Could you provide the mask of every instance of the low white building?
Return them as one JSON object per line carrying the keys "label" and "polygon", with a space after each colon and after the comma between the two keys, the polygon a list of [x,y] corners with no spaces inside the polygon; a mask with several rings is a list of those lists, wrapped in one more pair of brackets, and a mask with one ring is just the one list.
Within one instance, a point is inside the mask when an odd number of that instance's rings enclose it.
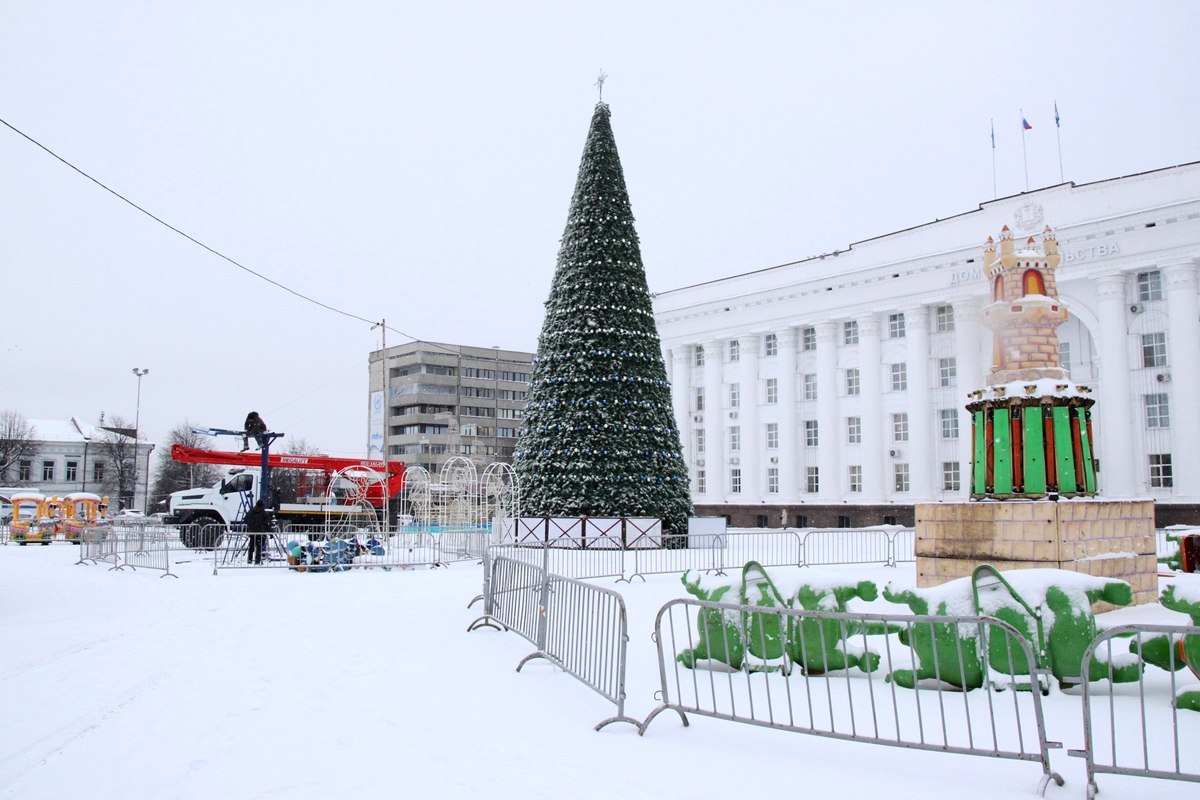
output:
{"label": "low white building", "polygon": [[1074,381],[1093,388],[1100,494],[1110,497],[1152,497],[1158,502],[1158,524],[1200,523],[1200,422],[1191,418],[1187,399],[1200,397],[1200,308],[1196,265],[1200,257],[1200,161],[1155,171],[1082,185],[1065,184],[983,203],[968,213],[850,245],[846,250],[658,294],[653,301],[698,513],[730,515],[736,524],[857,526],[911,521],[915,501],[966,499],[971,447],[966,393],[981,388],[992,363],[991,333],[980,324],[980,307],[990,302],[988,279],[981,274],[983,244],[1007,225],[1019,241],[1052,227],[1065,257],[1057,272],[1058,291],[1071,316],[1058,330],[1062,360]]}
{"label": "low white building", "polygon": [[[100,428],[73,418],[69,420],[28,419],[34,430],[35,452],[10,467],[7,475],[0,475],[0,483],[6,487],[37,491],[49,497],[84,491],[110,495],[110,510],[114,512],[121,507],[116,488],[119,473],[112,461],[117,454],[128,453],[126,471],[132,480],[133,439],[113,429]],[[135,486],[132,490],[132,506],[127,495],[124,506],[145,510],[150,457],[155,445],[142,440],[137,445]],[[121,446],[115,449],[107,442],[120,442]]]}

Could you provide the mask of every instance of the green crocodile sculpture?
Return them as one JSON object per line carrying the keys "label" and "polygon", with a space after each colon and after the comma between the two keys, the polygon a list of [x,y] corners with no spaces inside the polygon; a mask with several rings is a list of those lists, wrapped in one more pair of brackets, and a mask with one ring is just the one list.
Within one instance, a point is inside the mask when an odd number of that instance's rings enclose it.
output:
{"label": "green crocodile sculpture", "polygon": [[[1132,602],[1132,590],[1127,582],[1063,570],[1045,569],[1015,570],[1002,573],[989,566],[982,566],[969,578],[961,578],[933,588],[893,591],[890,585],[884,591],[885,600],[905,604],[917,615],[950,616],[987,615],[1008,623],[1029,642],[1037,667],[1051,671],[1062,689],[1078,684],[1081,678],[1083,654],[1098,632],[1091,604],[1102,600],[1118,606]],[[898,685],[911,688],[915,681],[937,679],[959,688],[971,689],[983,686],[985,664],[1000,674],[1014,676],[1032,673],[1024,649],[1015,645],[997,626],[957,626],[925,623],[913,626],[912,646],[919,660],[916,670],[899,670],[892,674]],[[1114,682],[1137,681],[1140,669],[1137,657],[1115,655],[1112,660]],[[1091,681],[1108,677],[1110,664],[1096,657],[1088,669]],[[980,633],[986,638],[986,649],[980,650]],[[900,637],[908,645],[907,630]]]}
{"label": "green crocodile sculpture", "polygon": [[[858,655],[846,653],[845,638],[861,629],[832,620],[797,619],[793,616],[703,608],[698,613],[696,646],[678,655],[678,661],[688,668],[706,667],[757,671],[787,669],[791,663],[799,664],[811,674],[857,666],[869,671],[877,667],[880,656],[872,653]],[[738,576],[706,576],[694,570],[684,574],[682,582],[689,593],[703,600],[773,608],[802,608],[808,610],[845,612],[847,601],[856,597],[871,600],[877,596],[877,588],[872,581],[854,581],[834,574],[807,569],[794,578],[786,592],[781,590],[760,564],[749,561]]]}
{"label": "green crocodile sculpture", "polygon": [[[1048,669],[1063,689],[1079,684],[1081,678],[1084,652],[1099,633],[1091,606],[1101,601],[1117,606],[1127,606],[1133,599],[1131,585],[1119,579],[1096,577],[1072,571],[1051,569],[1012,570],[1002,574],[988,566],[978,568],[972,577],[978,613],[994,617],[1010,624],[1030,642],[1039,668]],[[1138,681],[1141,670],[1137,657],[1111,651],[1111,646],[1100,651],[1089,666],[1088,680],[1108,679],[1111,668],[1113,683]],[[988,661],[994,670],[1007,674],[1026,675],[1030,673],[1023,651],[1015,646],[1010,648],[1007,636],[989,635]]]}
{"label": "green crocodile sculpture", "polygon": [[[1158,636],[1144,641],[1140,649],[1144,661],[1169,671],[1189,667],[1193,674],[1200,678],[1200,635],[1188,635],[1181,636]],[[1180,574],[1160,593],[1160,603],[1167,609],[1186,614],[1191,618],[1193,625],[1200,626],[1200,575]],[[1200,712],[1200,686],[1188,685],[1179,690],[1175,703],[1177,708]],[[1130,652],[1138,652],[1137,642],[1130,642]]]}
{"label": "green crocodile sculpture", "polygon": [[[851,637],[865,632],[857,622],[807,617],[790,618],[787,640],[789,657],[804,668],[807,674],[813,675],[855,667],[870,673],[879,667],[880,655],[866,650],[860,654],[848,652]],[[867,580],[856,582],[835,574],[807,569],[802,577],[806,581],[798,584],[788,600],[791,607],[810,611],[847,612],[847,602],[853,599],[872,601],[879,597],[876,583]],[[882,634],[884,630],[867,629],[865,634]]]}
{"label": "green crocodile sculpture", "polygon": [[[970,624],[948,623],[916,623],[901,630],[899,636],[901,643],[911,648],[917,658],[916,669],[894,670],[887,678],[906,688],[914,688],[919,682],[938,681],[959,689],[968,690],[984,686],[984,670],[978,647],[978,627]],[[883,597],[889,602],[907,605],[913,614],[923,616],[974,616],[970,598],[970,579],[963,578],[935,587],[921,589],[907,588],[894,591],[890,584],[884,588]]]}

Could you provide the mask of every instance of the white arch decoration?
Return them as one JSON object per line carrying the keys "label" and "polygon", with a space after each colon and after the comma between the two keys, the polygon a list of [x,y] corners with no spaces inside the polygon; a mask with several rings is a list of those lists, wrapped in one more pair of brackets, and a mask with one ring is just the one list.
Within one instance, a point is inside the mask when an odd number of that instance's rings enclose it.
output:
{"label": "white arch decoration", "polygon": [[520,516],[520,497],[519,480],[512,466],[506,463],[497,462],[487,466],[480,481],[481,509],[479,524],[488,524],[494,519],[512,519]]}
{"label": "white arch decoration", "polygon": [[[331,501],[335,496],[335,492],[341,490],[345,492],[342,505],[336,507],[331,503],[326,505],[324,526],[326,535],[350,534],[361,532],[379,533],[381,526],[379,516],[368,500],[369,488],[372,484],[380,484],[382,496],[386,496],[386,480],[381,474],[366,466],[355,466],[339,470],[330,475],[329,490]],[[347,508],[345,512],[334,513],[333,508]]]}

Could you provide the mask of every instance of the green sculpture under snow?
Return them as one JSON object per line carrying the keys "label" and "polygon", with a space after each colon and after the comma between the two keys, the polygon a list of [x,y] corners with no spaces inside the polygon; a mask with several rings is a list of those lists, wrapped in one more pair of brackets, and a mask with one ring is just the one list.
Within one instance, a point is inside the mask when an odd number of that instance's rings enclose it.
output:
{"label": "green sculpture under snow", "polygon": [[[915,614],[941,616],[987,615],[1008,623],[1029,642],[1038,669],[1048,669],[1064,689],[1081,681],[1084,652],[1098,634],[1092,604],[1102,601],[1119,606],[1132,602],[1132,590],[1127,582],[1056,569],[1014,570],[1002,574],[990,566],[982,566],[969,578],[961,578],[933,588],[892,590],[890,584],[884,591],[884,599],[907,605]],[[912,687],[914,680],[939,680],[959,688],[978,688],[983,685],[985,665],[981,659],[978,626],[923,624],[914,626],[912,645],[920,663],[915,671],[897,670],[892,676],[900,686]],[[994,625],[981,632],[986,638],[986,665],[1001,675],[1030,675],[1031,669],[1023,649],[1017,646]],[[1135,653],[1112,653],[1106,648],[1096,654],[1089,668],[1089,680],[1107,679],[1111,660],[1114,682],[1137,681],[1141,666]]]}
{"label": "green sculpture under snow", "polygon": [[[930,684],[967,690],[983,687],[992,676],[1031,676],[1030,682],[1012,687],[1027,690],[1034,686],[1033,671],[1047,670],[1064,690],[1083,681],[1083,655],[1099,633],[1092,607],[1097,601],[1123,607],[1132,601],[1132,588],[1124,581],[1057,569],[1035,569],[1001,572],[985,564],[972,575],[931,588],[885,587],[883,598],[907,606],[914,615],[936,617],[991,617],[1004,622],[1028,643],[1033,665],[1010,631],[999,626],[966,622],[923,622],[900,626],[818,616],[703,608],[698,613],[695,644],[677,657],[686,668],[726,671],[786,671],[798,664],[810,676],[856,668],[867,674],[879,669],[880,655],[855,640],[870,636],[897,633],[901,644],[915,655],[915,668],[895,670],[886,677],[905,689]],[[873,601],[879,596],[876,584],[821,570],[806,569],[777,582],[755,561],[733,576],[710,576],[691,569],[681,578],[688,592],[704,601],[763,608],[845,613],[850,600]],[[1188,666],[1200,678],[1200,634],[1147,639],[1140,648],[1127,637],[1110,639],[1095,651],[1087,673],[1087,681],[1137,682],[1145,663],[1176,671]],[[1161,593],[1162,606],[1188,615],[1200,626],[1200,576],[1180,575]],[[1193,684],[1179,691],[1175,706],[1200,712],[1200,687]]]}
{"label": "green sculpture under snow", "polygon": [[[1146,662],[1167,670],[1180,670],[1185,666],[1189,667],[1194,675],[1200,678],[1200,635],[1185,635],[1181,636],[1159,636],[1145,641],[1141,648],[1141,656]],[[1200,575],[1180,574],[1174,578],[1174,582],[1161,592],[1160,601],[1164,608],[1189,615],[1193,625],[1200,626]],[[1176,708],[1200,711],[1200,686],[1191,684],[1179,689],[1175,702]],[[1130,644],[1131,651],[1137,652],[1137,643]]]}
{"label": "green sculpture under snow", "polygon": [[[856,623],[838,620],[704,608],[698,612],[696,645],[677,656],[685,667],[727,670],[776,671],[797,663],[810,675],[856,667],[868,672],[878,667],[879,655],[872,652],[855,653],[849,637],[864,630]],[[852,599],[874,600],[879,592],[872,581],[854,581],[835,574],[817,570],[805,570],[794,577],[794,584],[781,591],[762,566],[752,561],[736,576],[706,576],[694,570],[685,573],[682,580],[689,593],[703,600],[771,608],[794,608],[815,611],[846,612],[846,603]]]}

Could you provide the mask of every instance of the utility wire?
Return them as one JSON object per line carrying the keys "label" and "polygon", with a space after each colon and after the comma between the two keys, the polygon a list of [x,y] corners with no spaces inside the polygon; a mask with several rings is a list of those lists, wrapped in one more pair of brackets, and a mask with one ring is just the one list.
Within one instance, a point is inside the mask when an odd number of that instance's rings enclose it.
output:
{"label": "utility wire", "polygon": [[[369,319],[327,304],[293,289],[273,279],[242,264],[167,222],[108,186],[2,118],[0,123],[19,135],[68,167],[127,204],[165,227],[232,265],[303,300],[338,314],[372,325],[379,325],[379,321]],[[423,341],[414,336],[390,326],[384,327],[412,341]],[[434,343],[424,342],[436,347]]]}

